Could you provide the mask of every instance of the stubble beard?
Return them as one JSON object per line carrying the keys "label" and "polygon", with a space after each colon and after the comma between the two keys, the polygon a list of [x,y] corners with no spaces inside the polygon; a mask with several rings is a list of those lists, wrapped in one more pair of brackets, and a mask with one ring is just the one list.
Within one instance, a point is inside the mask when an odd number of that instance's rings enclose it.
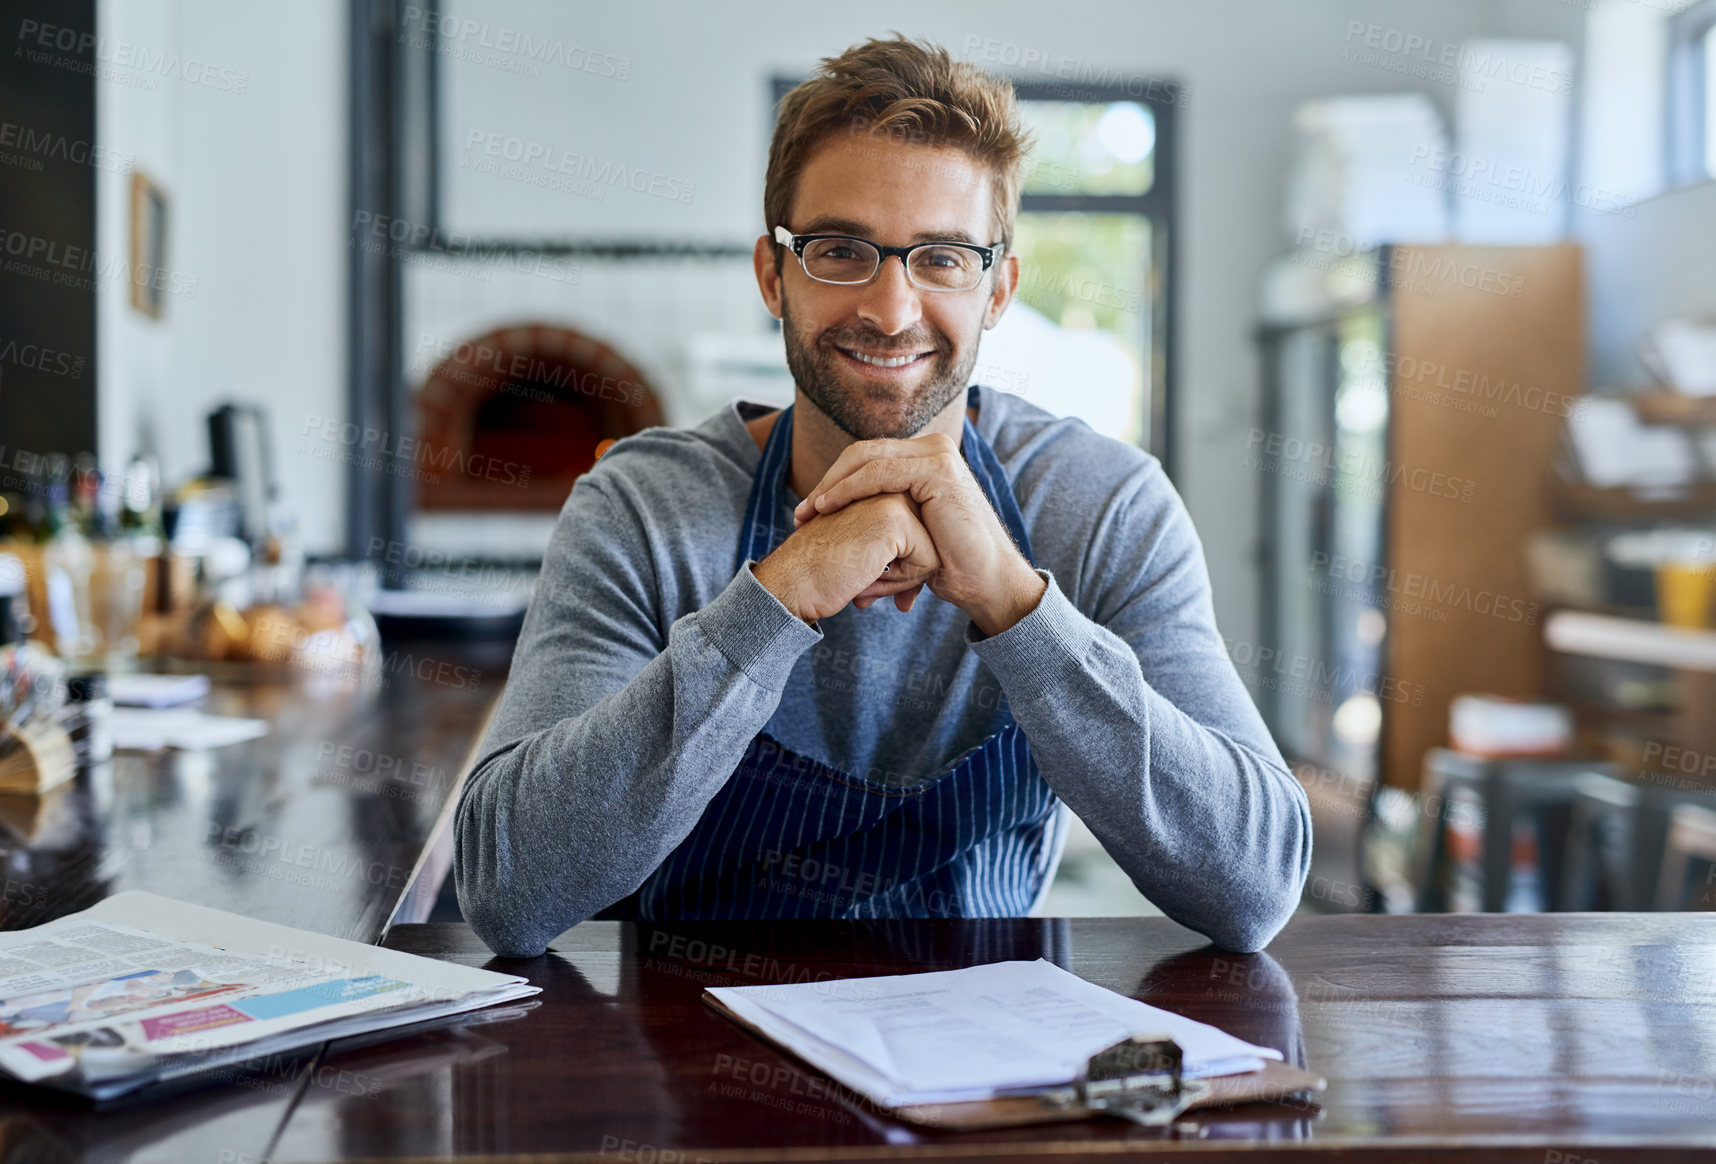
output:
{"label": "stubble beard", "polygon": [[[829,329],[812,345],[801,344],[789,305],[782,299],[782,327],[788,365],[797,386],[833,423],[854,440],[909,439],[967,390],[979,347],[975,338],[956,365],[956,352],[946,336],[926,326],[893,338],[867,326]],[[934,346],[933,368],[891,414],[878,415],[864,407],[865,397],[898,405],[895,389],[884,386],[852,387],[841,377],[842,358],[835,346],[871,351],[915,351]]]}

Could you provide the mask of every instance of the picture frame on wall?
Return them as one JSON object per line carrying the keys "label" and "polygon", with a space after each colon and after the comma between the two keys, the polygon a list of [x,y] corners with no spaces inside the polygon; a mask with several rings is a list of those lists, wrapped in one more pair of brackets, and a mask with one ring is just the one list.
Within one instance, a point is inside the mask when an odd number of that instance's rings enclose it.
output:
{"label": "picture frame on wall", "polygon": [[160,319],[164,311],[164,297],[167,280],[159,275],[164,271],[168,206],[166,194],[143,172],[133,169],[130,202],[130,301],[133,308],[151,318]]}

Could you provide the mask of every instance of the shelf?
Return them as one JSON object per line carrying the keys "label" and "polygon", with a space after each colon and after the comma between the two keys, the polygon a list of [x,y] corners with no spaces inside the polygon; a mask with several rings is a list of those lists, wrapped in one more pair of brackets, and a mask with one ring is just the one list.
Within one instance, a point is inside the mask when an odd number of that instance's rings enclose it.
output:
{"label": "shelf", "polygon": [[1716,673],[1716,631],[1678,628],[1655,622],[1574,611],[1556,611],[1544,623],[1544,640],[1548,647],[1561,652],[1690,670]]}
{"label": "shelf", "polygon": [[1709,520],[1716,512],[1716,482],[1696,481],[1674,490],[1644,493],[1629,487],[1599,487],[1556,480],[1551,485],[1551,498],[1557,514],[1564,521],[1583,523],[1591,521],[1629,523],[1687,520]]}
{"label": "shelf", "polygon": [[1643,422],[1653,424],[1716,425],[1716,397],[1689,396],[1667,391],[1650,391],[1633,394],[1628,397],[1637,416]]}

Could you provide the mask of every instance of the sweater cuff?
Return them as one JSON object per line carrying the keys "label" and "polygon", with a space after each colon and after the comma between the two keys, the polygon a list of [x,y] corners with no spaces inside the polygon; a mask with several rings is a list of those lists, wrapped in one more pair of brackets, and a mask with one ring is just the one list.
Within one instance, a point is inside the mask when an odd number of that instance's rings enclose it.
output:
{"label": "sweater cuff", "polygon": [[967,622],[963,640],[1004,684],[1022,682],[1029,686],[1018,689],[1020,694],[1053,682],[1061,672],[1066,657],[1082,658],[1082,644],[1089,636],[1089,622],[1058,587],[1051,572],[1040,567],[1034,571],[1047,585],[1036,607],[1013,626],[993,636],[984,637],[973,622]]}
{"label": "sweater cuff", "polygon": [[764,689],[782,690],[800,653],[824,638],[820,629],[799,619],[754,577],[752,560],[747,559],[724,591],[695,615],[705,636],[740,670]]}

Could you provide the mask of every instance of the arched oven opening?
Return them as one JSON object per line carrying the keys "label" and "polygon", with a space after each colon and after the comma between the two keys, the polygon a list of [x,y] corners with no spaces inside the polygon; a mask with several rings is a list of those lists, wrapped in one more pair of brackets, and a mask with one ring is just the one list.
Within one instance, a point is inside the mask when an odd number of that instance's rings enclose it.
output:
{"label": "arched oven opening", "polygon": [[572,328],[543,322],[501,327],[463,343],[431,369],[416,397],[417,430],[425,471],[417,474],[417,509],[422,512],[471,511],[558,512],[576,479],[595,463],[599,443],[664,423],[658,397],[640,370],[609,345]]}

